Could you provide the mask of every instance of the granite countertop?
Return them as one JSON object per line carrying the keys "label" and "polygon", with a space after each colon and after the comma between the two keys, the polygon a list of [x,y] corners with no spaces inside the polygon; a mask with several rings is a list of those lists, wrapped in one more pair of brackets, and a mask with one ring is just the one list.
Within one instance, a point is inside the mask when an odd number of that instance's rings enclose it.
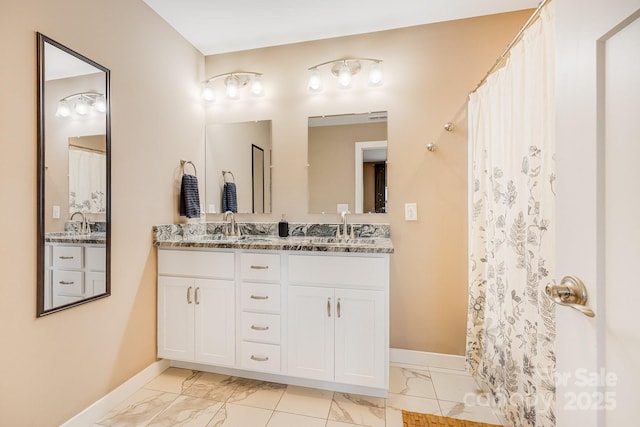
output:
{"label": "granite countertop", "polygon": [[336,233],[336,224],[289,224],[290,237],[281,238],[274,234],[278,223],[240,223],[241,236],[225,236],[219,223],[208,223],[206,224],[182,224],[162,225],[154,227],[154,245],[161,248],[219,248],[261,250],[312,251],[337,252],[370,253],[390,254],[394,252],[387,225],[354,224],[355,232],[355,237],[344,239],[334,237]]}
{"label": "granite countertop", "polygon": [[370,253],[393,253],[393,246],[390,238],[367,238],[339,239],[330,237],[314,236],[292,236],[281,238],[277,236],[270,236],[250,235],[242,236],[207,235],[203,236],[191,236],[169,240],[157,240],[153,243],[159,247],[225,248],[238,249],[265,250],[312,251]]}
{"label": "granite countertop", "polygon": [[45,242],[52,243],[89,244],[106,244],[106,232],[93,232],[89,234],[80,234],[73,231],[65,231],[63,232],[53,232],[45,233]]}

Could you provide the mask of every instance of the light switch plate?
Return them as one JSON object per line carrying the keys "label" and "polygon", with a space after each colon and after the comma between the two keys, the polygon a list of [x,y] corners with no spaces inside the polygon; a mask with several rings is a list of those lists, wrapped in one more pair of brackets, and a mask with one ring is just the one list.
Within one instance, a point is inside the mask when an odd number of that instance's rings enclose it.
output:
{"label": "light switch plate", "polygon": [[417,203],[405,203],[405,220],[408,221],[417,221]]}
{"label": "light switch plate", "polygon": [[208,207],[208,211],[206,212],[211,213],[216,213],[215,204],[209,204]]}
{"label": "light switch plate", "polygon": [[339,214],[343,212],[348,212],[349,210],[349,205],[347,204],[337,204],[337,213]]}
{"label": "light switch plate", "polygon": [[54,204],[52,211],[52,218],[55,219],[60,219],[60,206],[55,206]]}

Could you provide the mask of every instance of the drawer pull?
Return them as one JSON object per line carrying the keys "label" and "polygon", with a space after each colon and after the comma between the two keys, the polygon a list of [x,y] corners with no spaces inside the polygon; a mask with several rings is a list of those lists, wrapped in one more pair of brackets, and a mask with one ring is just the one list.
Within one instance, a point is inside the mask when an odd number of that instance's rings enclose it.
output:
{"label": "drawer pull", "polygon": [[251,361],[252,360],[260,362],[265,362],[269,360],[269,357],[264,356],[260,356],[252,355],[251,357]]}
{"label": "drawer pull", "polygon": [[74,259],[74,256],[59,256],[59,259],[66,260],[70,259]]}
{"label": "drawer pull", "polygon": [[59,284],[64,285],[72,285],[76,282],[72,281],[59,281]]}
{"label": "drawer pull", "polygon": [[253,325],[252,324],[251,329],[259,331],[265,331],[269,330],[269,326],[259,326]]}
{"label": "drawer pull", "polygon": [[250,296],[251,299],[260,300],[265,300],[269,299],[269,296],[253,295]]}
{"label": "drawer pull", "polygon": [[251,265],[251,269],[261,270],[265,270],[269,268],[269,266],[257,265]]}

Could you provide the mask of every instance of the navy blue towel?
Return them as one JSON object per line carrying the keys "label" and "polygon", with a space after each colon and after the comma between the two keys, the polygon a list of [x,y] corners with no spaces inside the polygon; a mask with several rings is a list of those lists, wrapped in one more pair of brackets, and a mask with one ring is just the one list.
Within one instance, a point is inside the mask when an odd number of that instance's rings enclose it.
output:
{"label": "navy blue towel", "polygon": [[195,218],[200,217],[200,203],[197,177],[193,175],[184,174],[182,178],[179,205],[179,212],[180,216],[185,216],[188,218]]}
{"label": "navy blue towel", "polygon": [[225,182],[222,193],[222,213],[230,211],[237,214],[237,200],[236,187],[235,183],[231,182]]}

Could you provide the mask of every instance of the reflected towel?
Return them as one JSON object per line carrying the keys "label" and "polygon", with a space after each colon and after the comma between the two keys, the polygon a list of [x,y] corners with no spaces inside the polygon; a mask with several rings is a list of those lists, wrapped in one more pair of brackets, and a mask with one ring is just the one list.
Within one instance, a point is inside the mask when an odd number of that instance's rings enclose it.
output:
{"label": "reflected towel", "polygon": [[197,176],[185,174],[182,177],[179,205],[179,212],[180,216],[185,216],[188,218],[195,218],[200,217],[200,205]]}
{"label": "reflected towel", "polygon": [[231,182],[225,182],[222,193],[222,213],[230,211],[237,214],[237,200],[236,187],[235,183]]}

